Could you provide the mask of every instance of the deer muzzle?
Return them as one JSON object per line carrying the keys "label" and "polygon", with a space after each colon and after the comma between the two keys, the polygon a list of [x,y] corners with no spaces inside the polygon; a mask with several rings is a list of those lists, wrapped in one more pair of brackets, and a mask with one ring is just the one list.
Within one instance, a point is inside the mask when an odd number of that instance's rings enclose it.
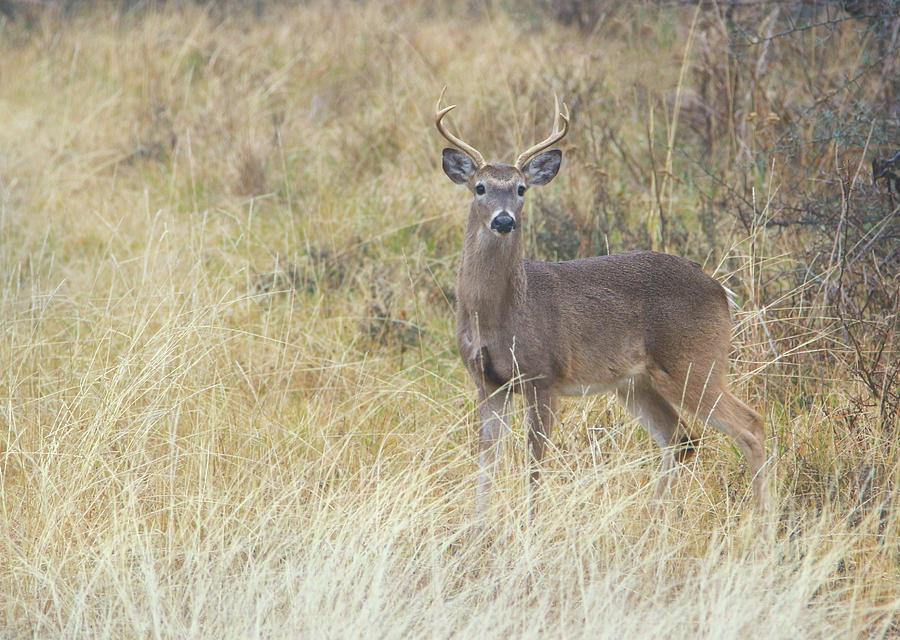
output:
{"label": "deer muzzle", "polygon": [[497,234],[504,235],[508,234],[516,228],[516,222],[514,218],[506,213],[504,212],[493,217],[490,224],[490,229]]}

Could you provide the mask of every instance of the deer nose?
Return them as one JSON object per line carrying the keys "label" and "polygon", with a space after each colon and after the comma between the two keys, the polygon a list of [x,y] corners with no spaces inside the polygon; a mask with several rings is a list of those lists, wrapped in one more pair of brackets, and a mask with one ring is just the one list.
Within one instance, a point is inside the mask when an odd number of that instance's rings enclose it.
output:
{"label": "deer nose", "polygon": [[495,231],[501,234],[506,234],[512,231],[517,226],[514,218],[504,212],[492,218],[490,226],[491,230]]}

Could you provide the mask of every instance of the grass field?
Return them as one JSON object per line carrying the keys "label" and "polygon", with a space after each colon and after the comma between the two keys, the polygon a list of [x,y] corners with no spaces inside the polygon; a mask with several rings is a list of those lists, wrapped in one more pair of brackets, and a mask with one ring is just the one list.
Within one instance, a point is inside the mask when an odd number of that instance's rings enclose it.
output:
{"label": "grass field", "polygon": [[[796,17],[776,3],[725,16],[719,9],[639,4],[609,9],[587,28],[523,4],[419,7],[414,3],[313,3],[300,7],[264,4],[261,12],[183,4],[123,12],[102,4],[67,13],[35,9],[0,21],[0,638],[897,638],[900,634],[900,544],[898,412],[898,209],[883,183],[872,186],[872,160],[897,153],[897,22],[850,20],[844,13]],[[554,90],[573,110],[561,174],[526,205],[527,253],[549,260],[652,247],[694,259],[736,293],[732,388],[764,416],[777,484],[776,508],[765,518],[751,509],[745,464],[730,439],[696,425],[703,444],[657,512],[652,495],[661,455],[634,419],[606,395],[568,400],[560,411],[536,518],[528,524],[521,419],[510,431],[484,540],[474,538],[475,437],[473,388],[456,353],[453,312],[455,277],[468,199],[443,175],[432,113],[442,85],[457,108],[452,125],[490,157],[506,161],[549,131]],[[809,30],[784,26],[793,19],[829,23]]]}

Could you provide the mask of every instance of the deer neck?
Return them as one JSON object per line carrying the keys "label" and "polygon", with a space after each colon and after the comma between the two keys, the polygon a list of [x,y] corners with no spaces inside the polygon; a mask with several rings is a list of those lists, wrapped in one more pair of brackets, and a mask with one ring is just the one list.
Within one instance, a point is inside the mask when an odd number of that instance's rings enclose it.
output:
{"label": "deer neck", "polygon": [[488,230],[472,211],[467,225],[462,260],[459,273],[457,290],[460,322],[476,325],[471,327],[484,337],[498,331],[505,332],[509,331],[509,322],[525,299],[526,283],[520,231],[515,231],[507,237],[498,237]]}

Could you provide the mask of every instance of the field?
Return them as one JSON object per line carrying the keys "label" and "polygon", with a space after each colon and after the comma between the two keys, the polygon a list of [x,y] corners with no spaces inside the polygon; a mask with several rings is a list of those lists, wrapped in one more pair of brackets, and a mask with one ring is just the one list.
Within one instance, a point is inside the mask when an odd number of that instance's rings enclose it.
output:
{"label": "field", "polygon": [[[763,3],[732,7],[639,3],[441,3],[377,2],[133,5],[0,4],[0,638],[900,638],[900,424],[900,343],[898,339],[900,212],[885,161],[900,150],[897,5],[854,17],[832,5]],[[454,129],[493,159],[506,161],[549,132],[554,90],[568,103],[573,116],[560,175],[526,204],[527,254],[553,260],[651,247],[694,259],[735,293],[732,387],[765,418],[777,490],[770,514],[753,510],[744,460],[730,439],[696,424],[703,444],[659,506],[653,498],[661,454],[638,424],[607,395],[567,399],[559,413],[534,522],[528,521],[523,420],[511,425],[484,536],[477,536],[473,514],[477,446],[473,387],[457,355],[454,326],[455,280],[468,199],[442,172],[433,105],[446,84]]]}

